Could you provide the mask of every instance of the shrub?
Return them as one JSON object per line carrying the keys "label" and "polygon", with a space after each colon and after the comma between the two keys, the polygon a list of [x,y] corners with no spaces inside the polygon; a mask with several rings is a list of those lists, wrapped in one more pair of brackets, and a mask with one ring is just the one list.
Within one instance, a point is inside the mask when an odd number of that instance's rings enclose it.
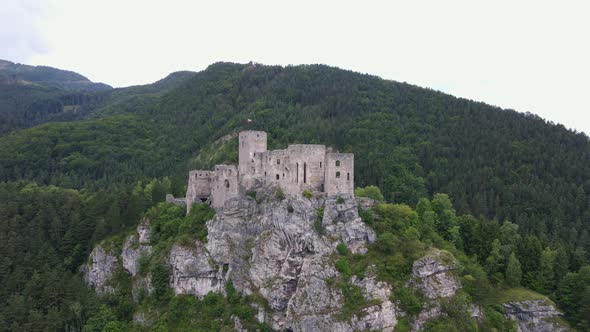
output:
{"label": "shrub", "polygon": [[339,254],[343,256],[347,256],[350,252],[346,245],[343,243],[339,243],[336,248]]}
{"label": "shrub", "polygon": [[325,234],[325,230],[322,222],[323,220],[324,213],[324,209],[323,208],[319,208],[321,209],[318,209],[316,217],[314,221],[314,228],[320,236]]}
{"label": "shrub", "polygon": [[362,187],[356,188],[355,188],[354,192],[355,196],[360,197],[367,197],[372,199],[378,202],[384,202],[384,197],[380,189],[376,186],[368,186],[363,188]]}
{"label": "shrub", "polygon": [[169,288],[169,273],[166,267],[162,264],[156,264],[153,268],[151,273],[152,279],[153,293],[155,297],[159,300],[165,297]]}
{"label": "shrub", "polygon": [[339,196],[336,201],[337,204],[341,204],[345,203],[345,199],[344,198]]}
{"label": "shrub", "polygon": [[336,260],[335,266],[338,271],[343,274],[343,275],[346,280],[351,277],[352,273],[352,271],[348,262],[345,258],[342,258],[337,261]]}
{"label": "shrub", "polygon": [[275,196],[277,200],[281,201],[285,199],[285,195],[282,189],[279,187],[276,192]]}
{"label": "shrub", "polygon": [[255,200],[256,200],[257,194],[257,192],[255,191],[249,191],[245,194],[248,196]]}
{"label": "shrub", "polygon": [[411,289],[405,287],[401,287],[397,289],[395,294],[396,298],[399,302],[400,308],[406,312],[411,315],[416,315],[421,311],[422,307],[422,301],[420,297]]}
{"label": "shrub", "polygon": [[304,190],[302,194],[305,198],[310,199],[314,196],[313,195],[311,191],[306,189],[307,190]]}

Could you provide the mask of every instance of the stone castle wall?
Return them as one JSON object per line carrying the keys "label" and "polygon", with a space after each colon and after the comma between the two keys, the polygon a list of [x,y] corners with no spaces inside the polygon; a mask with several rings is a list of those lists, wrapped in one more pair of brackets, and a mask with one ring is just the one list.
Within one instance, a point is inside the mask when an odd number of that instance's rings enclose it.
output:
{"label": "stone castle wall", "polygon": [[215,168],[215,174],[214,178],[211,182],[211,206],[215,208],[221,208],[227,200],[238,196],[239,192],[238,169],[236,165],[217,165]]}
{"label": "stone castle wall", "polygon": [[332,152],[326,154],[325,192],[330,196],[342,193],[354,194],[354,155],[351,153],[336,153]]}
{"label": "stone castle wall", "polygon": [[190,213],[190,209],[194,203],[208,199],[211,195],[211,177],[213,172],[209,171],[199,170],[189,171],[189,178],[186,195],[186,199],[187,209]]}
{"label": "stone castle wall", "polygon": [[354,194],[354,155],[349,153],[335,153],[324,145],[306,144],[299,144],[289,145],[287,149],[267,151],[267,134],[262,131],[245,131],[239,133],[239,165],[217,165],[214,172],[206,171],[190,171],[189,176],[189,183],[187,191],[187,210],[194,203],[209,198],[211,205],[215,208],[223,207],[226,201],[248,191],[265,186],[279,186],[286,194],[294,195],[306,190],[318,192],[325,192],[329,196],[340,194]]}

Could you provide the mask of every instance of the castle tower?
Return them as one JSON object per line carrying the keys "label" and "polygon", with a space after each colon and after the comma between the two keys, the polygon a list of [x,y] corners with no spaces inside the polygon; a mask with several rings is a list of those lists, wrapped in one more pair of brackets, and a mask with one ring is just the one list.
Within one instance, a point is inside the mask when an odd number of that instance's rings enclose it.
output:
{"label": "castle tower", "polygon": [[243,131],[239,133],[239,171],[240,177],[250,176],[254,175],[258,172],[260,172],[260,155],[256,156],[255,154],[265,152],[267,149],[267,134],[263,131]]}
{"label": "castle tower", "polygon": [[344,193],[354,195],[354,155],[351,153],[338,153],[332,152],[326,154],[325,183],[325,191],[328,196]]}

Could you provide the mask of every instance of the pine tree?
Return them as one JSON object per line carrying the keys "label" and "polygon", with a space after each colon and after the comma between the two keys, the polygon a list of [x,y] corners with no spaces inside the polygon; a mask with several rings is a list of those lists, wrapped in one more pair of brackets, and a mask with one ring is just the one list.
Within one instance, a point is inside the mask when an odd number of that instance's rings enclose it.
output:
{"label": "pine tree", "polygon": [[506,283],[512,287],[516,287],[520,286],[522,275],[521,267],[520,263],[516,257],[516,256],[513,252],[509,258],[506,270]]}

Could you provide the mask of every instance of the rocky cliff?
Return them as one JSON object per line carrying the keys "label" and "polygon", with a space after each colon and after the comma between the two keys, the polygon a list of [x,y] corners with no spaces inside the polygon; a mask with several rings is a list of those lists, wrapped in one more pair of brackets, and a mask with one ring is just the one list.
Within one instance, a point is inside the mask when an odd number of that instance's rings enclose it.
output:
{"label": "rocky cliff", "polygon": [[[344,316],[345,299],[342,287],[336,287],[334,280],[342,280],[343,276],[335,267],[338,243],[343,243],[352,253],[363,254],[375,239],[375,232],[359,218],[357,201],[352,196],[306,198],[300,195],[282,199],[276,197],[274,191],[257,192],[256,198],[245,196],[230,200],[207,224],[207,241],[192,240],[174,243],[166,253],[165,263],[169,271],[169,285],[176,294],[192,294],[200,298],[211,292],[225,293],[225,283],[231,280],[236,290],[246,295],[255,294],[264,300],[265,304],[251,303],[257,312],[256,318],[277,330],[304,331],[353,331],[366,330],[393,331],[401,319],[406,319],[411,330],[421,330],[429,320],[445,314],[441,306],[441,300],[452,298],[461,287],[457,274],[457,262],[450,253],[433,248],[423,257],[414,262],[411,277],[407,286],[424,295],[425,302],[419,314],[410,317],[400,309],[400,305],[393,295],[393,286],[378,279],[373,267],[369,267],[363,276],[352,276],[343,280],[345,284],[360,290],[367,304],[358,311]],[[135,234],[129,235],[124,242],[120,253],[106,250],[103,245],[95,247],[84,269],[86,283],[102,294],[113,290],[109,280],[119,266],[132,277],[134,294],[152,291],[150,275],[140,271],[142,258],[153,254],[149,220],[144,220]],[[506,317],[516,320],[522,331],[530,331],[521,327],[520,321],[528,319],[520,306],[506,306]],[[142,311],[136,314],[136,323],[149,324]],[[473,306],[472,318],[482,314],[477,306]],[[235,317],[235,328],[241,329],[240,320]]]}

